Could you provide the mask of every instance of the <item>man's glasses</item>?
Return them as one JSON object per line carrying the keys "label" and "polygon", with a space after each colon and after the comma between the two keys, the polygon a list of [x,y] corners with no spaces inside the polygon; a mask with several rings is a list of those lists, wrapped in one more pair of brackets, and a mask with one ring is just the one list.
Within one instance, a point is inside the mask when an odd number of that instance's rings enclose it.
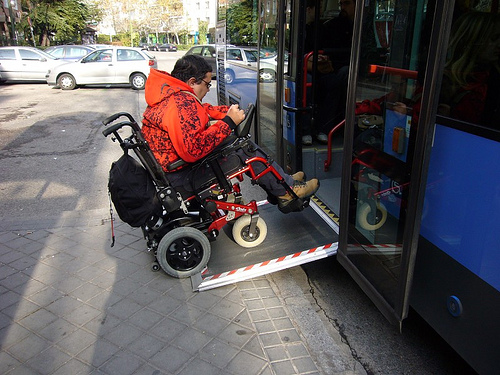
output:
{"label": "man's glasses", "polygon": [[202,79],[201,81],[203,81],[206,85],[207,89],[210,89],[211,85],[212,86],[210,82],[206,82],[206,81]]}

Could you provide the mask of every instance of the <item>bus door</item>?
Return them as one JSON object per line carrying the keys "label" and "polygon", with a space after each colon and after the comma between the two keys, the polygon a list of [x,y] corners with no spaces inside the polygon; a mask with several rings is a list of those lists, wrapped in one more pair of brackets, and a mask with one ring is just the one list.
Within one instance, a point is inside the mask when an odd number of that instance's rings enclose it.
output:
{"label": "bus door", "polygon": [[[330,0],[306,2],[301,0],[262,0],[260,4],[259,41],[261,71],[265,68],[266,54],[276,55],[276,80],[271,82],[260,79],[258,92],[259,118],[258,143],[290,174],[303,170],[308,178],[318,178],[322,186],[314,199],[334,220],[338,222],[340,191],[340,180],[342,153],[342,136],[339,132],[331,140],[330,144],[318,142],[314,136],[314,143],[303,145],[302,136],[318,122],[318,99],[325,96],[330,88],[318,84],[325,76],[315,73],[321,46],[325,36],[320,33],[321,25],[330,18],[338,14],[338,2]],[[306,34],[316,42],[306,44]],[[332,126],[343,120],[343,116],[332,121]],[[345,107],[345,100],[340,106]],[[310,66],[308,71],[308,58]]]}
{"label": "bus door", "polygon": [[281,9],[286,6],[286,1],[263,0],[260,2],[259,23],[259,71],[266,72],[266,79],[259,78],[259,82],[257,94],[258,112],[258,118],[257,143],[272,157],[281,165],[283,165],[281,155],[279,151],[281,148],[281,115],[278,104],[281,99],[281,78],[283,74],[283,60],[282,48],[277,35],[281,33],[281,26],[286,16]]}
{"label": "bus door", "polygon": [[385,1],[357,1],[353,51],[350,69],[348,100],[346,112],[346,129],[340,217],[340,237],[338,259],[390,322],[399,323],[407,316],[408,296],[415,257],[423,191],[420,183],[432,133],[432,118],[436,114],[432,86],[437,64],[444,53],[436,45],[447,34],[439,31],[448,18],[440,14],[450,4],[429,0],[405,0]]}

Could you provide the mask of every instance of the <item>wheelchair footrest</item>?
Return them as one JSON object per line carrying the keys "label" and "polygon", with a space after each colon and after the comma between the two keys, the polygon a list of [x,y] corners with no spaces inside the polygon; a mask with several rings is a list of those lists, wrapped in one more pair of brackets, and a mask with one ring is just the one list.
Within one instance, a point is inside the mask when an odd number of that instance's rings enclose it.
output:
{"label": "wheelchair footrest", "polygon": [[299,212],[309,206],[310,198],[304,198],[306,199],[299,198],[295,199],[294,199],[287,204],[283,206],[282,205],[278,205],[279,210],[283,213]]}

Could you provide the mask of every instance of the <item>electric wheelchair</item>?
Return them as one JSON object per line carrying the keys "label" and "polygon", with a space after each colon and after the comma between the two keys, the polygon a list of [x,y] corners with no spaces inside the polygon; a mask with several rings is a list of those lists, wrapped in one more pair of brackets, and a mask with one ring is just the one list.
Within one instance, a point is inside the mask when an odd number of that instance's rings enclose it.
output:
{"label": "electric wheelchair", "polygon": [[[179,278],[190,277],[202,271],[207,265],[211,252],[210,241],[215,240],[225,225],[232,225],[232,234],[234,241],[243,247],[249,248],[257,246],[263,242],[267,234],[267,227],[265,222],[259,215],[257,202],[253,200],[247,203],[243,199],[239,183],[243,181],[245,175],[250,176],[252,184],[258,183],[259,178],[266,173],[272,173],[293,198],[291,202],[280,210],[284,213],[302,210],[309,205],[309,199],[299,198],[272,165],[268,157],[254,156],[252,148],[256,145],[251,142],[249,132],[255,113],[255,106],[251,105],[245,110],[246,115],[244,120],[224,142],[209,155],[196,163],[188,164],[180,160],[169,165],[168,169],[174,170],[185,164],[184,168],[190,168],[192,177],[183,186],[174,188],[170,182],[168,176],[155,158],[137,123],[130,114],[123,112],[117,113],[105,119],[103,123],[106,127],[102,133],[106,137],[112,134],[112,141],[118,141],[125,155],[132,149],[154,184],[156,197],[161,209],[150,216],[146,223],[141,226],[148,249],[155,257],[151,270],[158,271],[161,267],[168,275]],[[233,152],[240,148],[248,151],[248,158],[244,161]],[[263,163],[265,168],[262,172],[258,173],[254,170],[254,163]],[[268,203],[277,204],[277,199],[269,194]],[[123,137],[124,128],[128,128],[130,135]]]}

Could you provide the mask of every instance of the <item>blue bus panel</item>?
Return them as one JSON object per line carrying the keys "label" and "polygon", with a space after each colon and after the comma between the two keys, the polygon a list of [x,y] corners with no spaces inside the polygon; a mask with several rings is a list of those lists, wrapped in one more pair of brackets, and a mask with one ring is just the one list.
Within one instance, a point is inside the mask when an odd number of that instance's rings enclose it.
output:
{"label": "blue bus panel", "polygon": [[500,143],[441,125],[437,125],[430,163],[420,232],[423,237],[492,286],[500,291],[500,231],[498,230],[500,221],[500,174],[495,166],[500,157]]}

